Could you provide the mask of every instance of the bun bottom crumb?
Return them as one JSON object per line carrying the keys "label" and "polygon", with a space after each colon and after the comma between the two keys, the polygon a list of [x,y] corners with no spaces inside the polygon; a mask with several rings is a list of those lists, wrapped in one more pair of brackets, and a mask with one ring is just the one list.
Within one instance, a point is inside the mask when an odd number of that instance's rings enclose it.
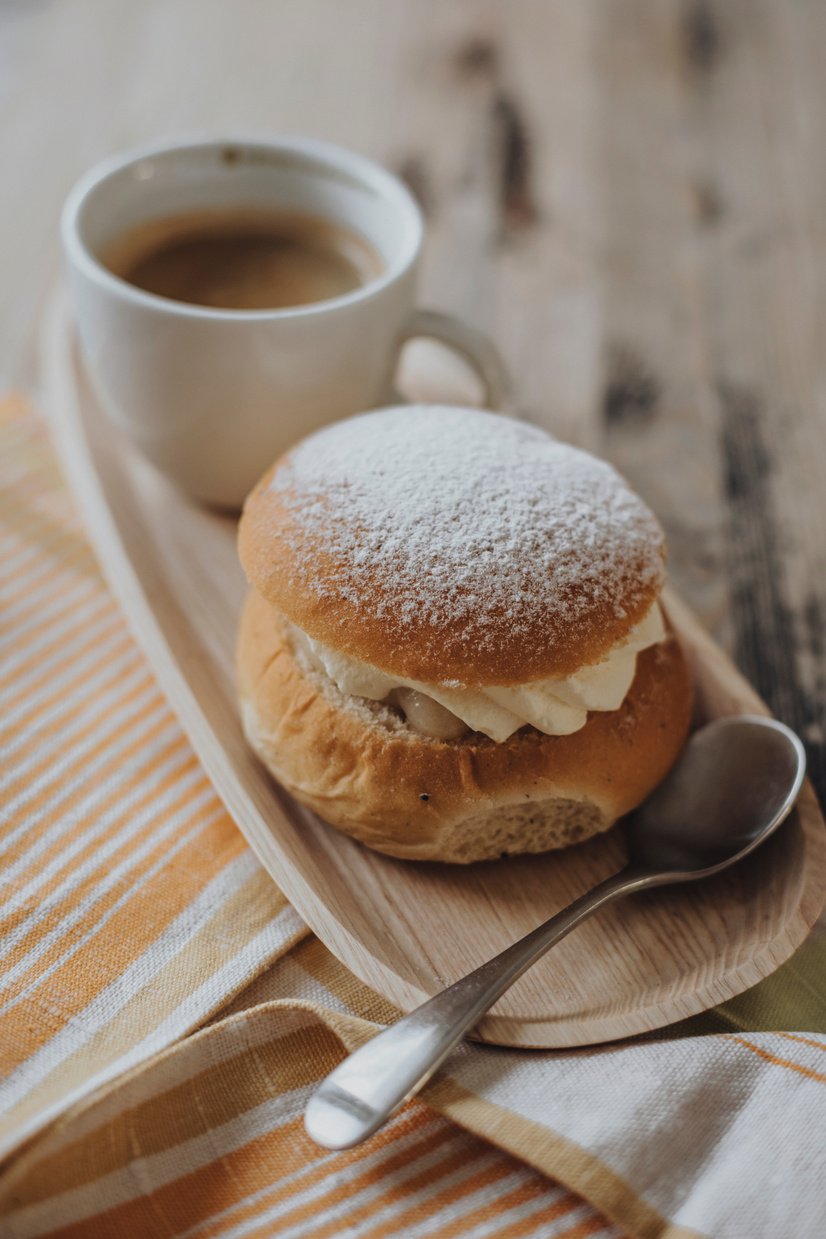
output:
{"label": "bun bottom crumb", "polygon": [[303,664],[278,613],[253,590],[249,591],[241,619],[237,662],[244,731],[251,746],[283,787],[327,822],[375,850],[404,859],[465,863],[512,854],[547,851],[580,842],[605,830],[642,801],[665,776],[684,744],[691,719],[692,695],[688,669],[674,636],[640,654],[633,686],[619,711],[591,714],[584,728],[569,736],[549,736],[527,727],[498,744],[475,732],[457,741],[436,741],[417,734],[389,706],[343,695],[327,677]]}

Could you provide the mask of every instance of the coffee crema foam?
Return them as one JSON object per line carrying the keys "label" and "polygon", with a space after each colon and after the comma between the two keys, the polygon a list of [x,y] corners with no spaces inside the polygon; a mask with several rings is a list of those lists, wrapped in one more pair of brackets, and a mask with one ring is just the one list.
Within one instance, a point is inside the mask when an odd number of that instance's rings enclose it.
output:
{"label": "coffee crema foam", "polygon": [[335,222],[305,213],[236,208],[182,213],[146,222],[123,234],[103,250],[102,261],[111,272],[141,290],[167,299],[216,309],[241,310],[276,310],[331,300],[360,288],[382,274],[383,263],[377,251],[362,236]]}

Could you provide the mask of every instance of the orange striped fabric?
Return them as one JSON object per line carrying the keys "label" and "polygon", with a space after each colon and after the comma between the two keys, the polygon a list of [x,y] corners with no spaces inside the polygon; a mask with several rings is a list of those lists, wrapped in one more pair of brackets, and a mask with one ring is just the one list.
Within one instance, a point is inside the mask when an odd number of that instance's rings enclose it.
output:
{"label": "orange striped fabric", "polygon": [[202,773],[101,580],[40,424],[15,401],[5,406],[0,424],[2,473],[0,516],[0,729],[2,820],[0,835],[0,1107],[0,1148],[8,1151],[62,1110],[69,1099],[77,1099],[186,1034],[305,932],[301,922],[256,865]]}
{"label": "orange striped fabric", "polygon": [[323,1236],[468,1235],[617,1236],[621,1234],[579,1198],[419,1104],[407,1107],[373,1141],[345,1154],[329,1154],[311,1143],[303,1131],[302,1109],[316,1080],[340,1058],[340,1043],[310,1012],[258,1006],[187,1039],[115,1089],[74,1112],[65,1126],[56,1125],[11,1167],[0,1187],[0,1203],[14,1236],[51,1235],[65,1237],[163,1234],[185,1236]]}
{"label": "orange striped fabric", "polygon": [[[310,1088],[371,1025],[393,1014],[376,996],[352,982],[307,931],[253,858],[206,779],[107,592],[56,467],[45,430],[19,399],[0,409],[0,1124],[0,1228],[8,1236],[350,1236],[621,1236],[621,1232],[579,1196],[420,1104],[410,1106],[366,1146],[347,1154],[325,1154],[305,1137],[300,1116]],[[326,1023],[312,1005],[325,1003]]]}

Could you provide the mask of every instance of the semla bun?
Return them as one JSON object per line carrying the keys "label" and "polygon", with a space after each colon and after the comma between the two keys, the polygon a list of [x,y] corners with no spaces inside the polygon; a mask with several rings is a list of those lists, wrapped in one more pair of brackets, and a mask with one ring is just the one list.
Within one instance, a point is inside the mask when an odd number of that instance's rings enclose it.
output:
{"label": "semla bun", "polygon": [[[650,621],[664,581],[664,539],[656,518],[610,466],[524,423],[482,411],[438,406],[406,406],[365,414],[331,426],[305,439],[270,469],[244,504],[238,549],[250,586],[239,632],[238,668],[244,730],[255,751],[289,792],[329,822],[376,849],[400,857],[463,862],[566,846],[606,829],[648,795],[667,773],[686,738],[691,710],[691,683],[677,641],[659,622],[658,639],[637,653],[634,638]],[[455,722],[457,734],[446,740],[417,730],[404,711],[412,695]],[[620,666],[629,686],[615,708],[589,708],[590,695],[610,680],[614,694]],[[496,740],[454,717],[453,705],[474,721],[491,713],[505,738]],[[400,685],[382,699],[348,690],[347,685]],[[565,734],[547,734],[531,723],[519,726],[524,709],[530,717]]]}

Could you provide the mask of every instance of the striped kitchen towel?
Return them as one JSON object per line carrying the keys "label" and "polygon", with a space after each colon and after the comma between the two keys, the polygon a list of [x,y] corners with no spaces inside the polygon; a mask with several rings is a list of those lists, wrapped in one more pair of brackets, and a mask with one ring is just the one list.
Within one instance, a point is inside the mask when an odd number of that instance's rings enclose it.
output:
{"label": "striped kitchen towel", "polygon": [[[342,1054],[341,1043],[307,1005],[307,971],[295,946],[308,932],[246,846],[209,784],[100,577],[41,423],[18,399],[0,409],[0,1144],[0,1235],[152,1236],[161,1235],[397,1233],[415,1225],[421,1234],[518,1234],[615,1236],[621,1233],[576,1195],[418,1104],[363,1150],[340,1156],[325,1154],[304,1137],[300,1114],[308,1091]],[[389,1012],[366,992],[347,1036]],[[275,1010],[270,995],[245,994],[257,976],[279,989]],[[234,1014],[195,1034],[234,999]]]}
{"label": "striped kitchen towel", "polygon": [[344,970],[308,932],[252,857],[202,772],[102,582],[39,422],[20,400],[9,400],[0,412],[0,887],[0,1235],[7,1236],[363,1236],[470,1236],[665,1237],[704,1235],[730,1239],[820,1239],[826,1214],[824,947],[818,935],[774,977],[733,1003],[657,1037],[579,1051],[526,1053],[467,1045],[451,1060],[448,1071],[369,1142],[348,1153],[330,1154],[308,1141],[300,1118],[308,1093],[344,1052],[394,1016],[393,1009]]}

